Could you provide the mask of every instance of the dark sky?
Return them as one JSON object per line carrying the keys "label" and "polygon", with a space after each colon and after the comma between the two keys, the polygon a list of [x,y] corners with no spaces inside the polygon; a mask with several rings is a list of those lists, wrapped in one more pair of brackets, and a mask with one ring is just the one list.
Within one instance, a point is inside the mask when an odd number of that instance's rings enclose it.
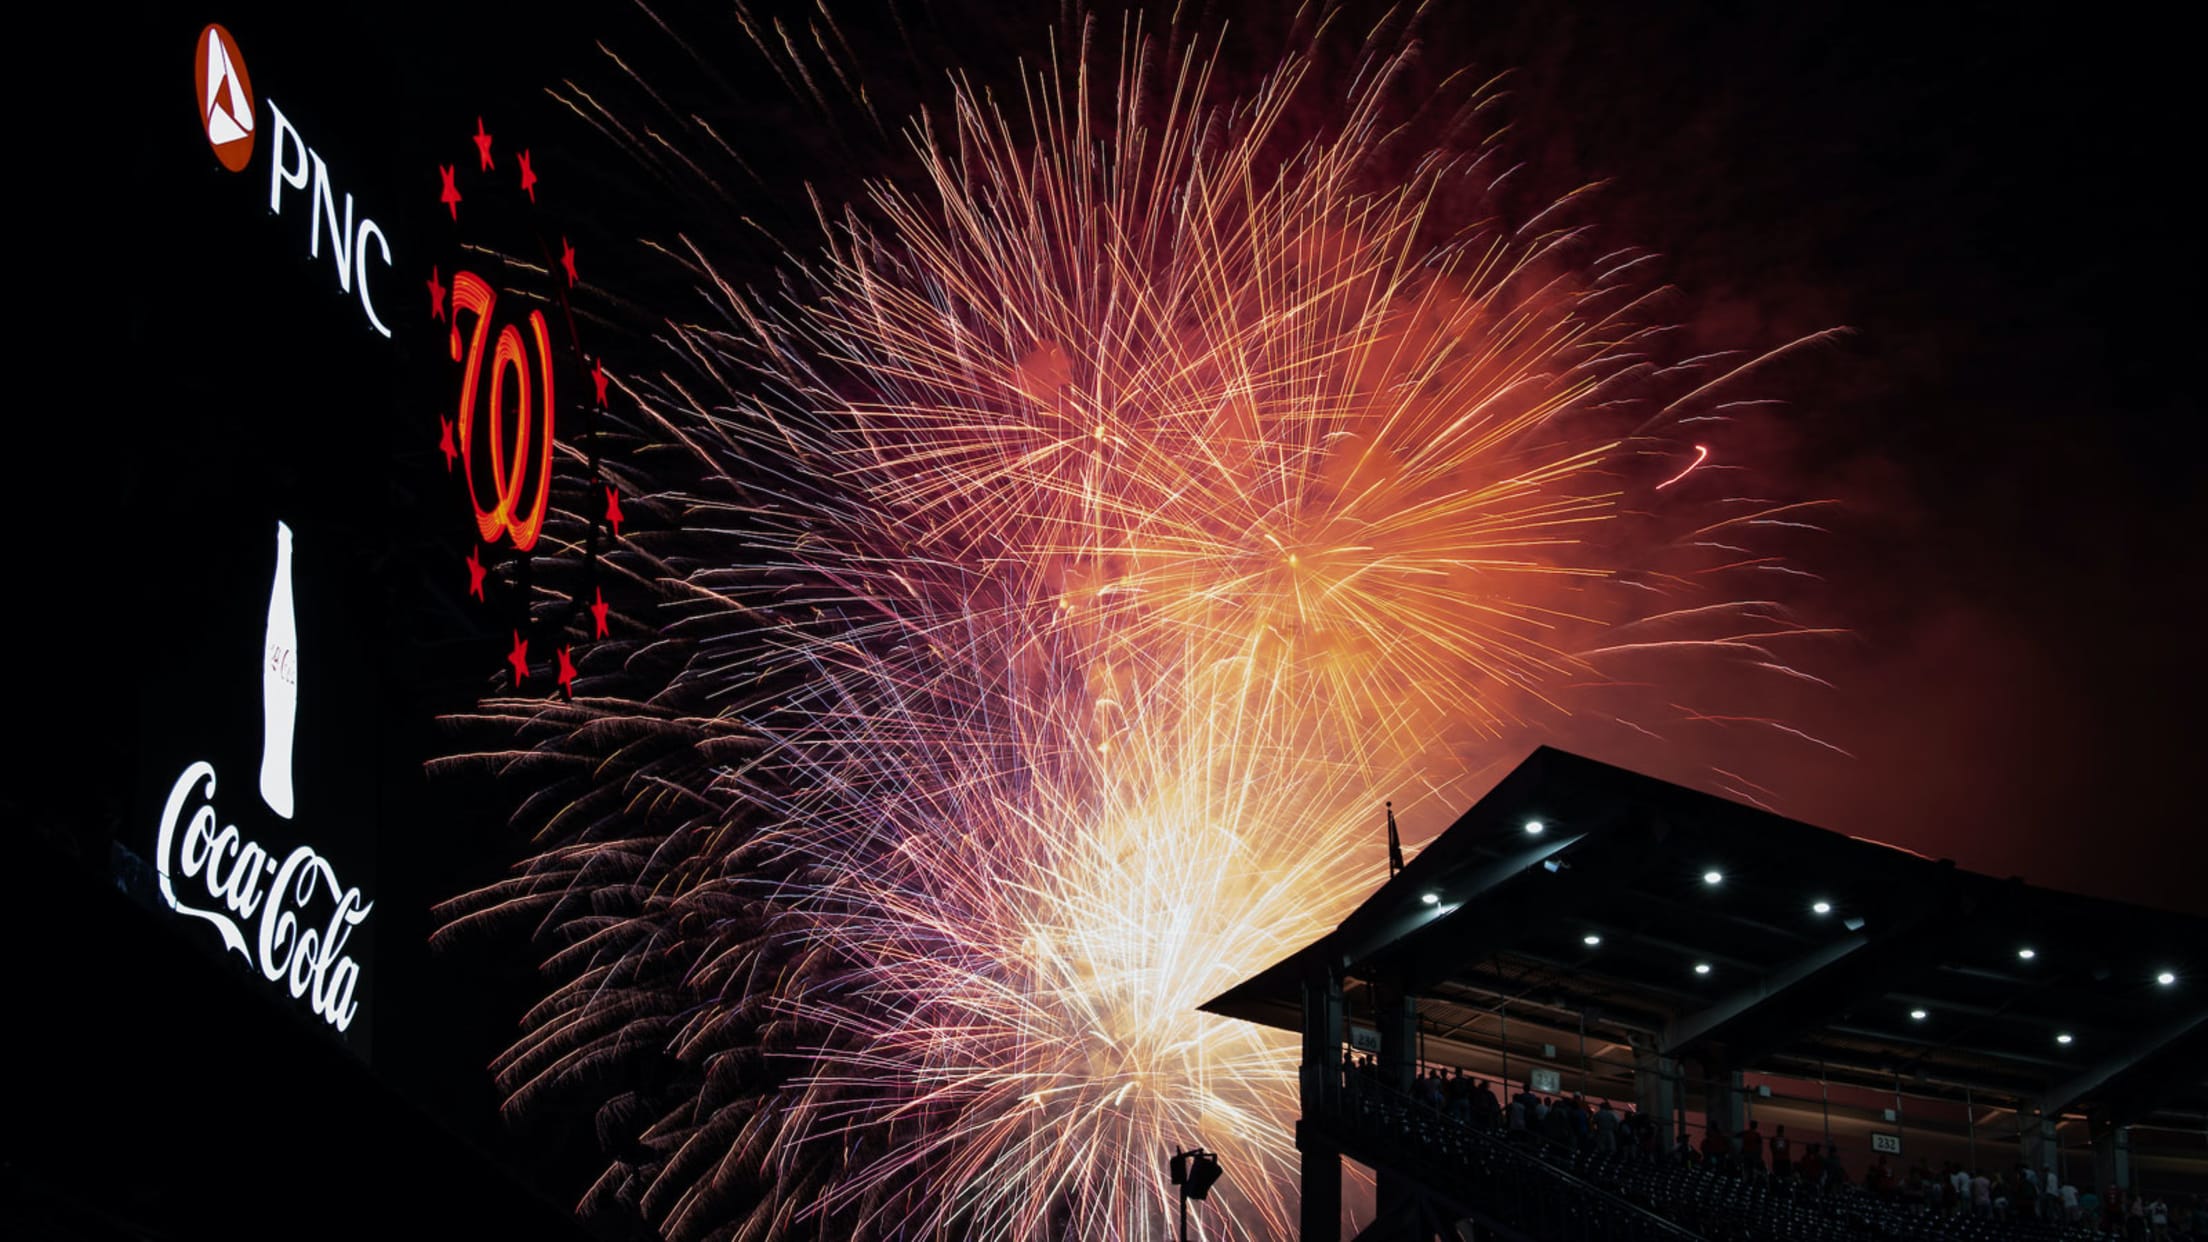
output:
{"label": "dark sky", "polygon": [[1963,6],[1906,16],[1865,5],[1741,5],[1551,14],[1473,9],[1440,20],[1482,59],[1517,63],[1525,130],[1563,176],[1614,178],[1615,226],[1674,257],[1670,273],[1713,327],[1782,339],[1836,323],[1856,329],[1848,345],[1778,385],[1795,408],[1758,465],[1797,494],[1838,498],[1832,538],[1798,554],[1831,582],[1830,614],[1856,637],[1826,654],[1836,693],[1800,699],[1798,723],[1855,753],[1854,763],[1803,754],[1768,780],[1796,816],[2033,881],[2199,909],[2208,903],[2194,865],[2202,802],[2192,778],[2202,680],[2192,649],[2201,619],[2204,519],[2198,394],[2188,377],[2200,243],[2182,164],[2193,145],[2176,54],[2141,10],[2054,21],[2011,6]]}

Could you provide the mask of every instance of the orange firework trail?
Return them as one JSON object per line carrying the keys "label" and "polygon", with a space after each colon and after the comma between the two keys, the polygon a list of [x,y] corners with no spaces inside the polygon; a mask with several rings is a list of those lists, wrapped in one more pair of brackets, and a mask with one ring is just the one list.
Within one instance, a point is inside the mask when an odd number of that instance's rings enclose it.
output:
{"label": "orange firework trail", "polygon": [[[1504,738],[1596,708],[1587,690],[1690,658],[1797,676],[1785,650],[1815,632],[1728,585],[1776,565],[1746,542],[1799,509],[1708,493],[1708,453],[1673,433],[1754,362],[1735,355],[1668,361],[1634,252],[1603,252],[1570,222],[1576,195],[1512,224],[1494,190],[1509,168],[1476,134],[1495,98],[1471,86],[1431,149],[1386,104],[1408,50],[1373,42],[1324,132],[1298,136],[1288,118],[1318,88],[1311,58],[1292,54],[1249,93],[1230,95],[1201,48],[1162,51],[1130,30],[1107,77],[1082,56],[1035,73],[1017,113],[962,85],[947,116],[911,127],[923,174],[823,220],[823,242],[779,296],[735,292],[692,245],[681,253],[715,295],[718,326],[669,323],[665,371],[629,384],[640,494],[677,518],[675,531],[639,541],[624,567],[665,600],[648,639],[588,663],[574,704],[492,700],[477,720],[508,740],[479,756],[523,773],[540,851],[509,880],[449,904],[447,930],[526,920],[546,947],[553,989],[496,1070],[516,1109],[567,1096],[595,1100],[614,1155],[590,1205],[628,1204],[671,1236],[1158,1239],[1172,1233],[1163,1154],[1202,1141],[1230,1170],[1202,1236],[1268,1238],[1293,1232],[1294,1052],[1284,1036],[1195,1012],[1196,1005],[1326,929],[1378,879],[1372,811],[1383,795],[1451,810]],[[655,1065],[645,1088],[602,1089],[608,1066]],[[618,137],[633,132],[577,91],[575,109]]]}

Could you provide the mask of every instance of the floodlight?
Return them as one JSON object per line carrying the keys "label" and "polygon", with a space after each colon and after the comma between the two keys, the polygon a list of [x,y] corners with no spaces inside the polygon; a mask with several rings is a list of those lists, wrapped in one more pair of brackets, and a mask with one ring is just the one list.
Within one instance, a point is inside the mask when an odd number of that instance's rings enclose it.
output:
{"label": "floodlight", "polygon": [[2174,972],[2165,970],[2159,973],[2156,977],[2156,982],[2163,986],[2172,986],[2176,981],[2177,977]]}
{"label": "floodlight", "polygon": [[1528,819],[1524,825],[1524,831],[1529,835],[1539,835],[1544,832],[1545,826],[1543,822],[1537,819]]}
{"label": "floodlight", "polygon": [[1928,1017],[1928,1011],[1922,1007],[1912,1009],[1909,1015],[1913,1020],[1922,1021]]}
{"label": "floodlight", "polygon": [[1712,972],[1712,967],[1709,963],[1703,962],[1699,962],[1694,965],[1694,972],[1698,975],[1707,975]]}
{"label": "floodlight", "polygon": [[2018,949],[2018,956],[2020,960],[2033,960],[2036,956],[2036,950],[2028,946]]}
{"label": "floodlight", "polygon": [[1830,902],[1821,899],[1813,903],[1812,908],[1814,913],[1821,916],[1830,914],[1833,908]]}
{"label": "floodlight", "polygon": [[2059,1033],[2056,1037],[2058,1044],[2065,1045],[2070,1045],[2073,1041],[2073,1036],[2069,1033]]}
{"label": "floodlight", "polygon": [[1206,1151],[1194,1152],[1186,1176],[1185,1191],[1187,1198],[1200,1201],[1206,1199],[1211,1188],[1219,1179],[1223,1172],[1217,1155]]}
{"label": "floodlight", "polygon": [[1583,943],[1590,947],[1598,946],[1601,942],[1601,936],[1598,934],[1590,933],[1583,936]]}
{"label": "floodlight", "polygon": [[1422,894],[1421,901],[1428,906],[1438,905],[1441,899],[1439,894],[1435,892],[1429,891]]}
{"label": "floodlight", "polygon": [[1720,884],[1724,877],[1720,871],[1712,869],[1704,872],[1702,878],[1706,885],[1714,886]]}

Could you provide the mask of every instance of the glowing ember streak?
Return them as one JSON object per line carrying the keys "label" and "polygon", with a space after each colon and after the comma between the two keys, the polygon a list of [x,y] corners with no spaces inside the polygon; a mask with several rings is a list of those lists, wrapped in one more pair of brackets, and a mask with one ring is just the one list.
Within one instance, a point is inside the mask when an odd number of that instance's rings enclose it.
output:
{"label": "glowing ember streak", "polygon": [[1682,480],[1707,460],[1710,454],[1707,446],[1700,444],[1694,445],[1695,459],[1679,472],[1655,486],[1655,490],[1663,490]]}
{"label": "glowing ember streak", "polygon": [[[524,776],[540,850],[511,879],[449,904],[444,939],[482,923],[531,927],[555,987],[495,1069],[516,1110],[558,1094],[600,1099],[613,1162],[586,1206],[626,1205],[672,1236],[1165,1239],[1174,1216],[1157,1161],[1201,1141],[1230,1171],[1199,1226],[1207,1237],[1277,1238],[1293,1232],[1294,1052],[1287,1037],[1194,1012],[1195,1005],[1324,931],[1380,878],[1375,806],[1451,813],[1529,719],[1552,726],[1683,655],[1788,675],[1776,645],[1811,633],[1770,601],[1726,602],[1709,532],[1740,532],[1786,507],[1729,500],[1669,517],[1624,507],[1625,480],[1735,367],[1736,354],[1662,365],[1631,252],[1598,253],[1554,206],[1513,228],[1491,193],[1500,157],[1486,147],[1382,164],[1405,132],[1386,104],[1409,52],[1368,46],[1354,88],[1317,106],[1339,124],[1300,138],[1285,118],[1324,89],[1309,57],[1291,56],[1245,99],[1227,99],[1197,49],[1165,54],[1130,33],[1116,79],[1056,63],[1032,82],[1023,118],[962,87],[948,118],[913,132],[920,182],[878,185],[804,254],[783,294],[739,295],[692,246],[685,260],[718,290],[717,315],[668,322],[666,370],[625,379],[627,433],[653,446],[647,495],[685,516],[680,531],[618,551],[615,564],[666,589],[662,633],[631,648],[621,697],[487,702],[477,724],[500,741],[480,759]],[[569,104],[616,136],[636,133],[578,93]],[[645,1086],[612,1092],[602,1071],[633,1064]],[[1442,201],[1478,224],[1451,233],[1434,219]]]}

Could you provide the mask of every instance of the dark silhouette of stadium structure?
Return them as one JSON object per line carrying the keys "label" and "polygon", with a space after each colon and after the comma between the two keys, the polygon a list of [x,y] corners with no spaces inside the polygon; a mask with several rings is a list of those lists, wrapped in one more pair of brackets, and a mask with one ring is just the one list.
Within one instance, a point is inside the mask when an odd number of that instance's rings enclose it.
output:
{"label": "dark silhouette of stadium structure", "polygon": [[[1365,1239],[2099,1238],[2020,1174],[2090,1192],[2166,1199],[2182,1238],[2208,1168],[2208,920],[2032,886],[1828,830],[1545,747],[1532,754],[1328,934],[1202,1007],[1301,1034],[1301,1238],[1342,1236],[1344,1156],[1373,1169],[1377,1211]],[[1448,1083],[1461,1075],[1558,1102],[1614,1100],[1633,1139],[1564,1141],[1476,1123]],[[1760,1143],[1787,1125],[1795,1167],[1775,1174]],[[2006,1210],[1978,1207],[1969,1194],[1971,1170],[1987,1172]],[[1963,1171],[1960,1209],[1939,1187]],[[1752,1154],[1732,1138],[1757,1121]],[[1682,1142],[1711,1161],[1673,1159]]]}

